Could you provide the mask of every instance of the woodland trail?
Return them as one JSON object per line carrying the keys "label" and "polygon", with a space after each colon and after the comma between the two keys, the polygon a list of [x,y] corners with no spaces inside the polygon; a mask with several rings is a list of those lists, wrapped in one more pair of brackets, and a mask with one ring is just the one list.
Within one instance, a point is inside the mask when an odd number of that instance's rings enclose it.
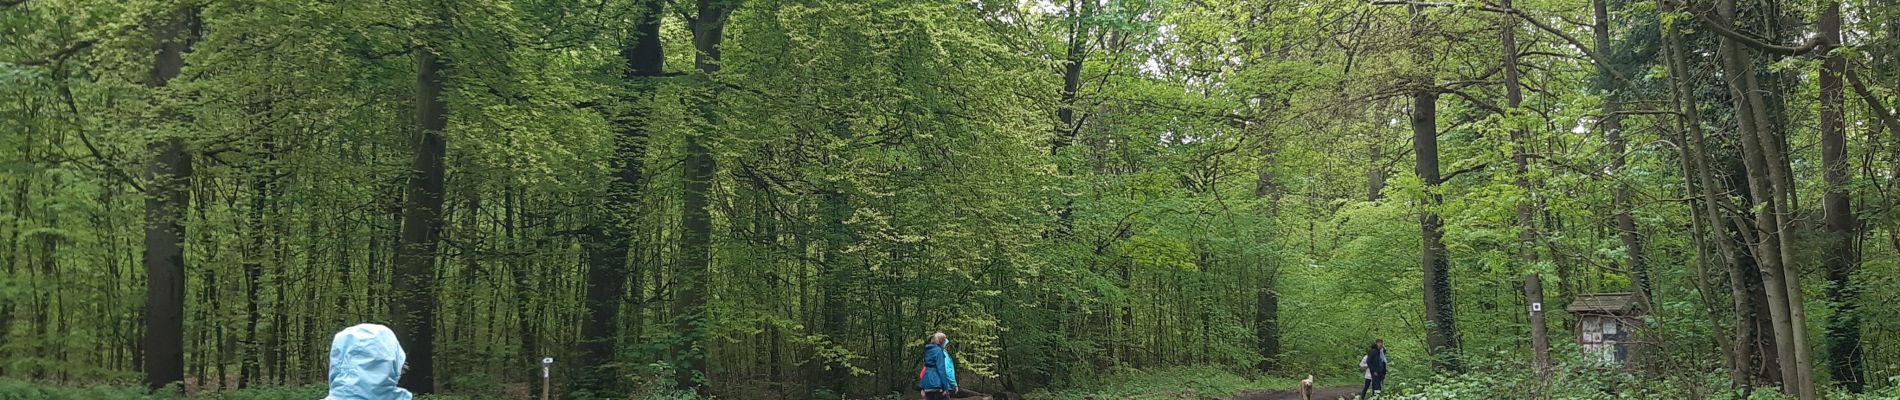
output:
{"label": "woodland trail", "polygon": [[[1303,400],[1296,389],[1248,392],[1243,392],[1229,400]],[[1311,400],[1332,400],[1357,398],[1359,387],[1333,387],[1331,388],[1316,388]]]}

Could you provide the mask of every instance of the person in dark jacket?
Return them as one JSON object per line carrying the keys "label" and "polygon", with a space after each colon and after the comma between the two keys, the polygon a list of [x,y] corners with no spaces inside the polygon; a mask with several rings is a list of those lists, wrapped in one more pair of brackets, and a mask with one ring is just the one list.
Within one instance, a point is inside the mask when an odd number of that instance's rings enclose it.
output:
{"label": "person in dark jacket", "polygon": [[933,335],[924,347],[924,367],[920,374],[919,387],[926,400],[949,400],[950,395],[958,391],[958,385],[956,381],[953,361],[944,348],[948,342],[947,335],[940,332]]}
{"label": "person in dark jacket", "polygon": [[1369,398],[1375,393],[1381,391],[1387,372],[1388,361],[1384,344],[1382,339],[1378,339],[1372,344],[1367,353],[1362,359],[1361,366],[1365,371],[1365,385],[1361,393],[1361,399]]}

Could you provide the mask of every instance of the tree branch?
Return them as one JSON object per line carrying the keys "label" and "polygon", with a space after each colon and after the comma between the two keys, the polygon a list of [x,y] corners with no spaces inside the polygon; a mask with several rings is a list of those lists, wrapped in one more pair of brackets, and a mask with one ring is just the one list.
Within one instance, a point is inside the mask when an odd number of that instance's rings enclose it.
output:
{"label": "tree branch", "polygon": [[1487,3],[1482,6],[1474,7],[1465,4],[1444,2],[1431,2],[1400,0],[1374,0],[1369,4],[1376,5],[1402,5],[1426,7],[1470,8],[1488,12],[1511,14],[1519,17],[1541,30],[1556,36],[1570,44],[1576,50],[1582,53],[1590,59],[1594,65],[1609,72],[1611,76],[1620,81],[1628,83],[1629,79],[1620,72],[1616,70],[1608,60],[1574,37],[1531,16],[1517,9],[1507,9]]}
{"label": "tree branch", "polygon": [[1884,105],[1880,101],[1863,83],[1856,72],[1857,68],[1845,68],[1845,75],[1855,93],[1860,96],[1877,117],[1886,127],[1891,134],[1900,135],[1900,119],[1896,119],[1895,115]]}
{"label": "tree branch", "polygon": [[1483,171],[1488,167],[1488,163],[1486,163],[1454,171],[1441,177],[1439,183],[1449,182],[1452,179],[1463,174]]}
{"label": "tree branch", "polygon": [[[92,156],[100,161],[100,168],[111,173],[141,193],[145,193],[145,189],[135,177],[118,166],[114,159],[109,158],[94,145],[86,131],[84,126],[79,124],[80,114],[71,87],[70,81],[61,77],[58,81],[60,85],[58,93],[74,119],[75,129],[82,143]],[[55,77],[63,76],[63,68],[55,68]]]}
{"label": "tree branch", "polygon": [[[106,37],[115,36],[129,32],[140,27],[140,24],[128,24],[104,37],[87,38],[73,43],[64,48],[57,50],[39,58],[12,62],[14,64],[24,66],[40,66],[47,65],[61,61],[96,45]],[[22,4],[27,0],[0,0],[0,2],[11,1],[18,1],[14,4]]]}
{"label": "tree branch", "polygon": [[[1590,58],[1597,67],[1609,72],[1610,75],[1619,81],[1629,84],[1629,79],[1613,67],[1606,57],[1591,50],[1591,46],[1586,45],[1577,39],[1551,26],[1516,9],[1498,11],[1515,14],[1531,24],[1568,42],[1576,49]],[[1495,6],[1486,5],[1487,9],[1495,8]]]}
{"label": "tree branch", "polygon": [[97,43],[98,39],[86,39],[74,43],[66,47],[39,58],[19,61],[13,64],[25,66],[38,66],[51,64],[65,59],[81,51],[88,49]]}
{"label": "tree branch", "polygon": [[1680,116],[1679,112],[1668,110],[1620,110],[1606,114],[1590,114],[1587,116],[1598,118],[1597,124],[1600,124],[1603,119],[1612,116],[1654,115],[1663,115]]}
{"label": "tree branch", "polygon": [[1730,39],[1739,41],[1749,47],[1770,53],[1784,55],[1801,55],[1812,51],[1819,47],[1822,41],[1819,36],[1799,46],[1792,47],[1788,46],[1782,46],[1766,42],[1730,29],[1726,24],[1706,14],[1692,12],[1701,25],[1710,29],[1720,35]]}
{"label": "tree branch", "polygon": [[1500,107],[1483,101],[1472,95],[1462,91],[1439,88],[1434,88],[1436,92],[1443,94],[1450,94],[1461,98],[1472,104],[1484,109],[1501,114],[1505,113],[1505,110]]}

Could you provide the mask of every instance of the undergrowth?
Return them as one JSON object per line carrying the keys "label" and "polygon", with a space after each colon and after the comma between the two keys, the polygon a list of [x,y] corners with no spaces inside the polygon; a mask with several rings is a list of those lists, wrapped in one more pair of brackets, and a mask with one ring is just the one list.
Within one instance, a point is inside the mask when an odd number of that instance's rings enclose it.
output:
{"label": "undergrowth", "polygon": [[[82,386],[58,385],[12,380],[0,380],[0,400],[162,400],[185,399],[186,396],[169,391],[149,394],[143,387],[119,385],[104,385]],[[321,384],[295,387],[270,387],[192,394],[189,399],[232,400],[312,400],[324,398],[327,390]],[[418,396],[417,400],[498,400],[504,397],[489,395],[446,394],[442,395]]]}
{"label": "undergrowth", "polygon": [[[1708,400],[1793,400],[1770,387],[1747,391],[1730,388],[1722,371],[1679,372],[1662,376],[1645,376],[1624,368],[1592,366],[1569,366],[1553,368],[1550,379],[1540,379],[1523,366],[1492,365],[1461,374],[1436,376],[1386,393],[1385,399],[1403,400],[1482,399],[1515,398],[1541,400],[1701,399]],[[1900,378],[1893,378],[1885,387],[1860,394],[1828,391],[1824,397],[1829,400],[1900,400]]]}
{"label": "undergrowth", "polygon": [[[1287,378],[1267,378],[1251,379],[1224,369],[1199,367],[1184,367],[1150,370],[1124,370],[1108,374],[1097,382],[1066,389],[1028,393],[1025,397],[1031,399],[1073,400],[1096,399],[1145,399],[1149,400],[1178,399],[1215,399],[1229,397],[1244,391],[1267,389],[1295,388],[1299,380]],[[1336,381],[1321,384],[1343,384]]]}

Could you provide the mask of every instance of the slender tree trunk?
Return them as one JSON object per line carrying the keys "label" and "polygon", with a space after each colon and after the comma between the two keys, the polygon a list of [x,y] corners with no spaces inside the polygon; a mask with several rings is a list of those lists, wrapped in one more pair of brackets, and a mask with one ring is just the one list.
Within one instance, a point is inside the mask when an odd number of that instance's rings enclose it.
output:
{"label": "slender tree trunk", "polygon": [[436,301],[435,266],[442,221],[445,146],[443,134],[448,119],[444,98],[443,75],[446,65],[433,47],[421,46],[415,52],[417,67],[416,121],[418,125],[414,138],[414,155],[408,174],[402,214],[401,234],[392,281],[391,317],[408,357],[409,371],[401,375],[401,386],[416,394],[432,394],[435,388],[434,351]]}
{"label": "slender tree trunk", "polygon": [[654,78],[662,74],[664,60],[659,32],[662,7],[661,0],[645,0],[630,37],[620,52],[627,65],[623,76],[628,94],[620,100],[629,111],[615,120],[615,150],[610,161],[614,175],[602,210],[603,218],[589,229],[588,252],[589,256],[585,300],[587,318],[582,319],[580,367],[583,371],[578,388],[600,395],[614,392],[619,375],[613,367],[622,304],[628,272],[628,261],[644,177],[642,169],[648,135],[646,127],[646,102],[655,89]]}
{"label": "slender tree trunk", "polygon": [[1368,142],[1368,149],[1370,162],[1367,171],[1368,188],[1367,193],[1367,200],[1376,202],[1382,198],[1382,191],[1386,184],[1387,174],[1382,153],[1382,146],[1375,139]]}
{"label": "slender tree trunk", "polygon": [[[768,354],[767,361],[769,382],[785,382],[784,359],[783,350],[785,341],[783,331],[779,324],[768,324],[765,340]],[[780,248],[785,245],[780,230],[780,223],[772,219],[773,215],[765,204],[756,205],[756,220],[759,221],[762,241],[773,248]],[[786,293],[783,289],[785,278],[784,267],[786,263],[780,258],[775,258],[769,263],[770,269],[764,278],[767,284],[767,296],[779,299],[797,299],[790,293]],[[794,301],[775,301],[772,307],[773,311],[782,315],[797,315],[790,306]],[[754,187],[762,197],[772,196],[762,181]]]}
{"label": "slender tree trunk", "polygon": [[709,389],[704,383],[706,367],[705,341],[708,321],[706,311],[708,274],[711,266],[711,184],[717,168],[716,160],[707,145],[707,139],[719,125],[717,110],[720,93],[724,90],[712,82],[712,76],[719,71],[721,45],[726,22],[736,4],[718,0],[697,0],[697,13],[690,23],[696,53],[695,64],[706,83],[706,99],[700,106],[701,115],[706,119],[703,132],[686,137],[684,179],[681,251],[679,267],[673,277],[675,296],[671,311],[675,330],[681,337],[673,351],[677,366],[676,386],[707,396]]}
{"label": "slender tree trunk", "polygon": [[[1262,371],[1272,371],[1278,367],[1282,349],[1279,319],[1280,309],[1277,288],[1277,268],[1267,257],[1260,257],[1258,266],[1255,270],[1260,273],[1257,286],[1252,288],[1256,295],[1255,313],[1256,337],[1262,361],[1258,368]],[[1280,189],[1273,169],[1277,159],[1277,152],[1268,144],[1262,149],[1263,161],[1258,172],[1254,193],[1255,200],[1266,199],[1269,203],[1265,209],[1267,218],[1277,220],[1279,216]],[[1261,237],[1272,237],[1268,234]]]}
{"label": "slender tree trunk", "polygon": [[[284,232],[267,225],[269,235],[264,235],[270,239],[272,255],[269,259],[271,263],[270,278],[274,300],[271,309],[271,321],[269,338],[265,343],[268,353],[266,375],[272,383],[280,385],[285,382],[285,366],[288,356],[284,348],[284,343],[290,331],[287,314],[291,312],[285,293],[290,289],[293,278],[289,277],[287,266],[290,258],[283,242]],[[273,203],[268,212],[269,216],[282,216]],[[284,223],[281,219],[275,222]]]}
{"label": "slender tree trunk", "polygon": [[246,227],[250,240],[243,252],[247,257],[242,266],[246,281],[246,308],[247,328],[239,384],[239,388],[246,388],[262,374],[258,364],[265,359],[262,355],[262,340],[258,332],[262,315],[258,305],[263,301],[260,295],[262,285],[263,263],[267,258],[270,233],[265,218],[270,190],[269,172],[253,171],[251,183],[251,194]]}
{"label": "slender tree trunk", "polygon": [[[1632,278],[1633,292],[1637,293],[1646,307],[1652,307],[1650,299],[1652,288],[1641,237],[1633,217],[1634,206],[1631,202],[1631,185],[1623,175],[1626,165],[1627,142],[1620,113],[1622,83],[1617,80],[1609,65],[1598,65],[1596,87],[1604,98],[1600,127],[1605,132],[1612,158],[1610,169],[1612,177],[1616,180],[1612,203],[1616,228],[1627,257],[1627,266]],[[1612,24],[1608,11],[1607,0],[1592,0],[1594,15],[1593,44],[1597,53],[1608,58],[1615,49],[1611,34]]]}
{"label": "slender tree trunk", "polygon": [[[259,328],[261,317],[259,309],[261,287],[262,265],[257,261],[248,261],[244,265],[246,296],[246,328],[238,387],[241,389],[250,387],[254,380],[260,378],[260,345]],[[260,195],[253,203],[251,215],[253,246],[248,252],[255,259],[263,259],[264,235],[262,228],[262,203]]]}
{"label": "slender tree trunk", "polygon": [[[40,337],[66,337],[69,333],[67,320],[69,316],[65,304],[66,290],[45,290],[45,305],[41,309],[42,321],[37,327],[42,331]],[[63,277],[60,261],[61,240],[55,235],[39,235],[38,240],[40,257],[38,263],[40,274],[46,280],[39,283],[42,288],[63,288],[68,286]],[[65,346],[54,344],[44,346],[45,352],[41,358],[63,363],[71,362],[66,356]],[[46,217],[44,222],[46,226],[63,226],[58,212],[49,206],[44,210]],[[61,193],[62,178],[58,175],[51,175],[47,187],[47,193]],[[56,374],[56,381],[63,382],[68,380],[69,372],[64,369],[50,369]],[[50,147],[55,148],[63,147],[59,140],[55,140]],[[190,199],[188,193],[185,198]],[[181,319],[183,314],[181,306]]]}
{"label": "slender tree trunk", "polygon": [[[519,227],[522,213],[520,195],[513,183],[507,183],[504,189],[505,214],[503,224],[504,234],[508,239],[511,256],[506,265],[511,275],[512,287],[515,293],[538,293],[535,282],[530,279],[530,274],[538,271],[531,270],[530,264],[521,262]],[[520,338],[519,347],[520,357],[527,358],[526,363],[533,364],[540,355],[537,341],[540,337],[538,326],[539,321],[533,317],[534,311],[530,296],[515,296],[513,303],[515,310],[515,329]],[[528,379],[531,392],[539,393],[541,384],[540,379]]]}
{"label": "slender tree trunk", "polygon": [[[1533,204],[1535,196],[1529,177],[1529,140],[1526,128],[1513,126],[1510,135],[1513,142],[1514,185],[1524,194],[1524,199],[1520,200],[1516,208],[1519,229],[1518,250],[1524,268],[1529,269],[1536,264],[1538,257],[1536,250],[1539,237]],[[1500,35],[1503,54],[1503,67],[1507,118],[1520,113],[1523,99],[1516,33],[1519,22],[1514,14],[1507,12],[1502,18],[1504,22]],[[1535,307],[1530,311],[1532,353],[1535,367],[1539,376],[1549,376],[1549,357],[1544,312],[1540,309],[1543,298],[1541,282],[1535,272],[1525,276],[1524,289],[1527,301]],[[1508,11],[1514,8],[1512,0],[1502,0],[1502,7]]]}
{"label": "slender tree trunk", "polygon": [[[1536,263],[1535,243],[1538,236],[1534,210],[1534,197],[1529,178],[1528,162],[1529,158],[1529,139],[1525,128],[1512,126],[1510,136],[1513,143],[1514,184],[1525,197],[1516,205],[1516,217],[1519,230],[1518,241],[1518,252],[1522,262],[1527,266]],[[1504,22],[1499,36],[1502,47],[1506,118],[1519,113],[1523,100],[1521,78],[1515,34],[1519,23],[1514,14],[1506,12],[1502,18]],[[1512,0],[1501,0],[1503,9],[1511,10],[1513,6]],[[1507,125],[1517,125],[1514,121]]]}
{"label": "slender tree trunk", "polygon": [[[1413,104],[1410,121],[1414,136],[1415,172],[1423,183],[1426,192],[1424,202],[1420,208],[1420,222],[1422,242],[1421,261],[1425,312],[1427,319],[1427,350],[1434,358],[1434,367],[1446,371],[1461,371],[1461,366],[1457,356],[1458,348],[1449,266],[1443,239],[1443,224],[1436,212],[1443,195],[1438,192],[1440,183],[1436,105],[1437,93],[1426,88],[1412,93]],[[1414,60],[1427,65],[1432,56],[1428,46],[1415,46]],[[1422,29],[1422,6],[1413,6],[1411,10],[1415,32]],[[1429,73],[1417,78],[1419,86],[1430,87],[1434,79]]]}
{"label": "slender tree trunk", "polygon": [[[1727,227],[1723,222],[1714,189],[1715,182],[1706,165],[1706,149],[1699,111],[1694,99],[1689,98],[1690,89],[1680,35],[1675,26],[1666,28],[1662,45],[1670,92],[1671,108],[1677,112],[1675,132],[1679,134],[1676,142],[1681,150],[1680,161],[1685,180],[1686,194],[1691,199],[1690,210],[1693,235],[1697,244],[1698,291],[1703,297],[1712,331],[1728,365],[1731,382],[1735,387],[1746,387],[1749,383],[1747,371],[1752,353],[1747,345],[1752,338],[1746,332],[1752,328],[1745,324],[1746,318],[1736,318],[1732,340],[1722,332],[1704,267],[1709,256],[1709,244],[1713,242],[1724,265],[1733,266],[1738,262]],[[1745,285],[1733,284],[1731,288],[1735,315],[1742,315],[1747,312]],[[1665,12],[1673,11],[1673,4],[1666,2],[1661,6]],[[1730,274],[1731,279],[1740,277],[1735,274]]]}
{"label": "slender tree trunk", "polygon": [[1835,382],[1854,394],[1864,390],[1863,372],[1865,368],[1864,355],[1860,342],[1860,323],[1857,308],[1859,291],[1852,281],[1852,276],[1859,263],[1859,250],[1856,244],[1858,223],[1850,202],[1850,169],[1844,132],[1845,124],[1843,79],[1847,62],[1843,57],[1830,51],[1841,43],[1842,15],[1840,1],[1829,1],[1818,22],[1822,37],[1827,43],[1822,49],[1827,55],[1819,75],[1820,103],[1820,133],[1826,190],[1823,197],[1824,219],[1826,224],[1825,247],[1823,262],[1829,280],[1826,295],[1834,310],[1827,319],[1826,340],[1829,358],[1829,370]]}
{"label": "slender tree trunk", "polygon": [[[332,230],[334,234],[332,238],[337,265],[334,270],[339,282],[334,291],[334,305],[337,316],[329,321],[333,327],[348,326],[351,321],[362,320],[366,317],[356,310],[352,309],[349,299],[358,295],[351,283],[351,275],[353,271],[353,256],[351,252],[352,246],[346,245],[351,242],[352,233],[357,231],[356,226],[348,219],[338,219],[333,222]],[[322,340],[322,336],[318,336],[318,340]],[[319,347],[326,344],[318,343]]]}
{"label": "slender tree trunk", "polygon": [[[19,178],[11,183],[15,188],[12,198],[13,211],[8,224],[7,237],[5,241],[5,278],[12,282],[25,281],[24,277],[19,274],[17,264],[22,252],[18,243],[21,235],[20,224],[26,218],[30,186],[25,178]],[[0,341],[7,340],[12,326],[16,301],[10,295],[0,299]],[[22,145],[22,159],[32,159],[30,141]],[[0,365],[0,376],[10,371],[4,365]],[[9,357],[9,353],[4,349],[0,349],[0,358]]]}
{"label": "slender tree trunk", "polygon": [[[1792,167],[1789,155],[1786,95],[1793,88],[1784,82],[1793,80],[1792,71],[1770,74],[1771,84],[1761,84],[1757,74],[1743,78],[1749,101],[1758,120],[1754,131],[1766,170],[1770,197],[1767,209],[1772,210],[1773,230],[1764,238],[1775,241],[1773,252],[1779,256],[1777,260],[1787,311],[1792,353],[1793,373],[1786,384],[1795,387],[1792,393],[1805,400],[1818,399],[1818,394],[1812,374],[1813,368],[1801,276],[1796,259],[1797,248],[1795,244],[1796,212],[1799,208],[1797,193],[1794,189]],[[1766,1],[1771,37],[1786,36],[1777,34],[1788,16],[1777,1]],[[1747,68],[1756,68],[1752,63]]]}
{"label": "slender tree trunk", "polygon": [[206,285],[208,294],[209,313],[211,320],[212,347],[215,355],[213,359],[216,365],[216,376],[215,381],[219,390],[226,389],[228,367],[226,340],[220,299],[223,295],[219,292],[217,268],[206,270]]}
{"label": "slender tree trunk", "polygon": [[1544,296],[1540,277],[1536,274],[1525,275],[1524,289],[1527,301],[1532,307],[1529,311],[1531,330],[1531,338],[1533,357],[1533,363],[1540,377],[1547,379],[1550,373],[1550,361],[1545,312],[1543,308]]}
{"label": "slender tree trunk", "polygon": [[[170,136],[155,141],[148,145],[154,154],[145,171],[148,191],[145,214],[144,265],[147,272],[147,297],[145,319],[144,362],[145,384],[155,391],[172,384],[183,384],[184,302],[186,287],[186,269],[183,250],[186,212],[190,202],[188,189],[192,176],[192,161],[182,138]],[[179,8],[159,17],[154,28],[156,36],[156,58],[145,85],[155,89],[163,88],[180,73],[185,63],[183,57],[197,36],[198,26],[195,8]],[[179,116],[168,110],[165,120],[177,120]]]}
{"label": "slender tree trunk", "polygon": [[[846,256],[846,250],[855,243],[856,239],[846,221],[853,212],[852,204],[840,185],[830,185],[821,196],[820,211],[824,246],[819,271],[821,293],[822,334],[837,338],[848,337],[848,315],[856,308],[848,304],[847,289],[862,284],[854,279],[851,270],[857,267],[854,257]],[[831,389],[835,393],[842,393],[850,376],[844,368],[837,366],[826,366],[827,375],[820,384]],[[843,161],[835,159],[828,161],[842,165]]]}

